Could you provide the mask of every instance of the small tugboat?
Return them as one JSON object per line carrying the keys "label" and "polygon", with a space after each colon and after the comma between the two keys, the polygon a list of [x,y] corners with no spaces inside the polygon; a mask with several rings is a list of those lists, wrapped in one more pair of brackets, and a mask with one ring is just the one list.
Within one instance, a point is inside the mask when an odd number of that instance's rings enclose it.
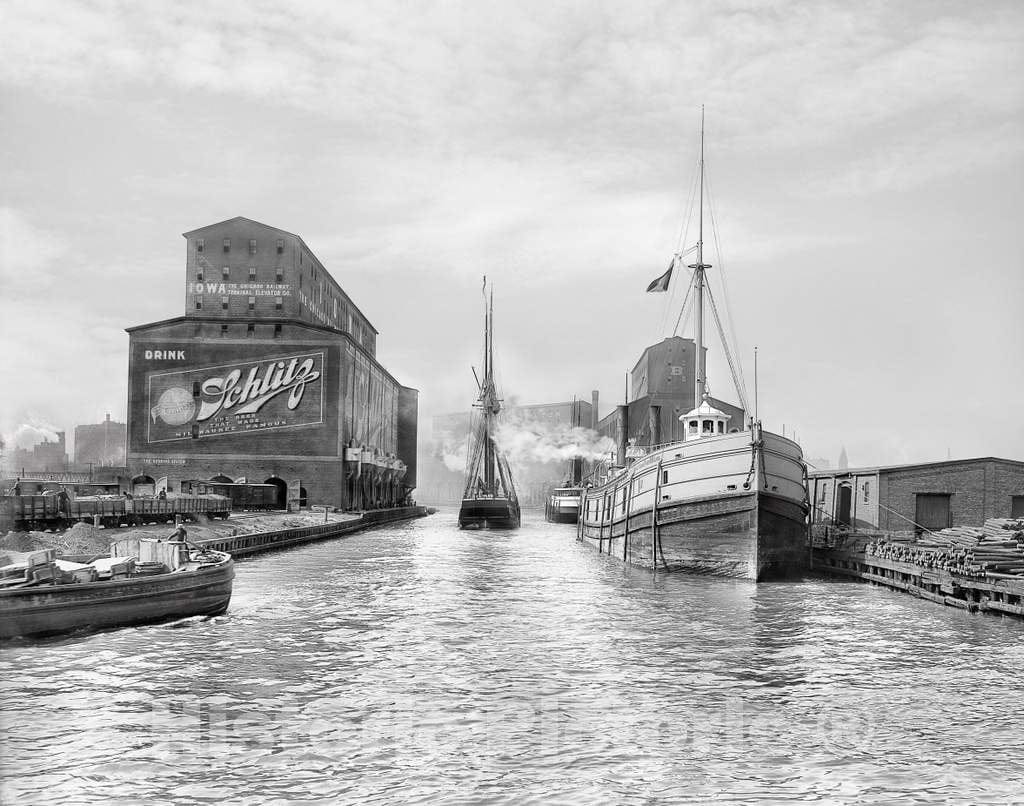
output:
{"label": "small tugboat", "polygon": [[113,543],[110,556],[101,558],[78,557],[58,558],[52,548],[28,553],[0,552],[0,639],[42,636],[159,622],[194,616],[216,615],[226,611],[230,602],[234,573],[231,555],[173,540],[129,539]]}
{"label": "small tugboat", "polygon": [[459,527],[465,529],[514,529],[519,527],[521,522],[520,506],[507,459],[497,447],[494,436],[501,407],[494,380],[493,363],[493,289],[487,304],[485,277],[485,336],[483,381],[478,380],[479,392],[478,402],[473,406],[479,411],[471,438],[466,484],[459,514]]}
{"label": "small tugboat", "polygon": [[595,546],[599,551],[643,567],[688,571],[757,581],[800,574],[808,568],[806,467],[798,443],[763,429],[756,415],[747,422],[736,422],[709,399],[705,367],[704,302],[707,295],[743,408],[747,410],[744,394],[707,280],[703,253],[704,139],[702,114],[698,243],[675,255],[667,271],[649,285],[647,291],[666,291],[683,254],[696,253],[687,299],[693,296],[696,368],[694,408],[678,418],[684,423],[684,440],[661,444],[653,431],[650,446],[627,445],[628,403],[620,409],[620,440],[615,465],[596,475],[594,485],[585,489],[578,526],[578,539]]}

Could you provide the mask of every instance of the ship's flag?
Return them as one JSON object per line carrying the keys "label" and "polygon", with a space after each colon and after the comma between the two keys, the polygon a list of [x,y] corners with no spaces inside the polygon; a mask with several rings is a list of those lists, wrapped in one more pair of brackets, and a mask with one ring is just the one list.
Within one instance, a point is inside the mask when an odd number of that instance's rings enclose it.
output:
{"label": "ship's flag", "polygon": [[674,258],[667,271],[649,284],[646,290],[648,292],[664,292],[668,290],[675,261]]}

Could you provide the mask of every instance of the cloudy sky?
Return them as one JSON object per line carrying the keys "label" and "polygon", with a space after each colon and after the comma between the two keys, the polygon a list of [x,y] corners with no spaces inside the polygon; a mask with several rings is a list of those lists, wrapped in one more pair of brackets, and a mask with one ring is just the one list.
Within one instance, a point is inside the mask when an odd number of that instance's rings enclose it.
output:
{"label": "cloudy sky", "polygon": [[[1024,6],[1014,0],[828,3],[744,2],[187,3],[11,1],[0,5],[2,118],[0,427],[7,435],[24,422],[62,427],[126,416],[127,327],[184,313],[185,231],[240,214],[300,234],[379,329],[379,357],[400,381],[421,389],[421,416],[469,407],[474,386],[468,365],[479,362],[481,274],[495,282],[498,365],[504,390],[524,402],[564,400],[600,389],[604,411],[622,397],[622,376],[646,346],[671,332],[681,294],[644,294],[677,248],[697,163],[701,104],[706,108],[707,168],[720,251],[705,257],[726,269],[733,317],[749,383],[754,345],[759,348],[761,417],[769,428],[796,430],[808,456],[835,459],[844,444],[853,465],[988,455],[1024,459],[1024,46]],[[713,343],[709,369],[714,394],[731,398],[721,351]]]}

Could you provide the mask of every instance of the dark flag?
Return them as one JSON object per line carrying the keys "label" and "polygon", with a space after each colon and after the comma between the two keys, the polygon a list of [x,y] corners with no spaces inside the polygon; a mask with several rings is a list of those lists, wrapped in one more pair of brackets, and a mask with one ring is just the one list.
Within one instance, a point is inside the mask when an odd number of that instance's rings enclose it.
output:
{"label": "dark flag", "polygon": [[668,290],[675,262],[674,258],[667,271],[649,284],[646,290],[648,292],[664,292]]}

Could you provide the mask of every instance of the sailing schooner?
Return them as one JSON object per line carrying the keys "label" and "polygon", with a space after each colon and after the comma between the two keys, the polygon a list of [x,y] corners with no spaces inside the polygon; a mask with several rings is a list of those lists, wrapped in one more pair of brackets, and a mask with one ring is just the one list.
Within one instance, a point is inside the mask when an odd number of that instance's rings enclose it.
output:
{"label": "sailing schooner", "polygon": [[485,276],[485,312],[483,381],[478,380],[479,396],[475,408],[480,411],[472,434],[468,458],[467,479],[459,514],[459,528],[515,529],[519,527],[521,520],[519,503],[508,462],[495,442],[495,433],[501,406],[494,379],[493,348],[493,287],[487,300]]}

